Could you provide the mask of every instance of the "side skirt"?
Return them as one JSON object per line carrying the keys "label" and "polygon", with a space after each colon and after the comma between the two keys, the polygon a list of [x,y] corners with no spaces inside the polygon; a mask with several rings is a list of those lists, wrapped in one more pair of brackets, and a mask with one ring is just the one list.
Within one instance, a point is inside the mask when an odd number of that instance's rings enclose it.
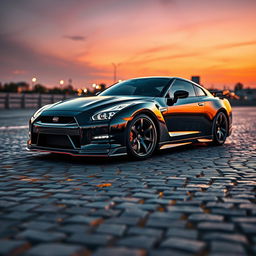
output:
{"label": "side skirt", "polygon": [[195,137],[182,139],[169,141],[160,142],[159,145],[159,149],[164,149],[168,148],[181,146],[190,144],[196,142],[200,142],[204,143],[211,142],[213,138],[211,137],[213,136],[203,136],[199,137]]}

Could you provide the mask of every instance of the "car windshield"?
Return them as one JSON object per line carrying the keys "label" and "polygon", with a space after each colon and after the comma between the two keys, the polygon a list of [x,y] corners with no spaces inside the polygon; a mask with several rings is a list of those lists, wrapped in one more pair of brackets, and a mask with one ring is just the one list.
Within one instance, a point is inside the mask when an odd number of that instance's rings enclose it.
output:
{"label": "car windshield", "polygon": [[141,78],[137,79],[133,79],[121,82],[114,85],[110,87],[98,95],[103,96],[117,96],[115,95],[123,96],[121,95],[129,96],[133,95],[136,96],[161,97],[163,91],[168,84],[169,84],[170,80],[169,78]]}

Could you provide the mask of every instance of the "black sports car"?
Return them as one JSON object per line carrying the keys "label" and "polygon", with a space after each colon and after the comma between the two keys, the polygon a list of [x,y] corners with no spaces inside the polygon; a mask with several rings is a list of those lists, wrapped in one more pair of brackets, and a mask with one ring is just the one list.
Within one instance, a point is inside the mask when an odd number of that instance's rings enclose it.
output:
{"label": "black sports car", "polygon": [[81,97],[58,102],[54,104],[45,106],[35,112],[30,121],[30,136],[27,149],[87,156],[117,156],[126,154],[137,159],[149,158],[155,150],[199,141],[204,142],[210,142],[216,145],[222,145],[231,133],[232,125],[232,111],[228,100],[215,97],[208,91],[199,85],[191,81],[175,77],[147,77],[131,79],[115,84],[96,96],[92,97]]}

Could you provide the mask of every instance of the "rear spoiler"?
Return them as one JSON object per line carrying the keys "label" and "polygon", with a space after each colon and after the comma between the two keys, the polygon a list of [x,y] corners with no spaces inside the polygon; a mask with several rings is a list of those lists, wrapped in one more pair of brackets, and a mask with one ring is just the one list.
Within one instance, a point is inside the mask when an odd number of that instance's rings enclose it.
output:
{"label": "rear spoiler", "polygon": [[222,99],[229,95],[230,95],[230,91],[228,90],[209,90],[211,94],[215,97],[218,97]]}

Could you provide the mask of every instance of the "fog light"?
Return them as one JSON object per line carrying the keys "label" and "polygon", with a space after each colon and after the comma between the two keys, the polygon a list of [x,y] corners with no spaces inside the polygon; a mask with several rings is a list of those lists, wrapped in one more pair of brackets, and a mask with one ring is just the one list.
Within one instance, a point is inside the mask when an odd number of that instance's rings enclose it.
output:
{"label": "fog light", "polygon": [[102,135],[98,136],[94,136],[93,139],[108,139],[109,137],[109,135]]}

